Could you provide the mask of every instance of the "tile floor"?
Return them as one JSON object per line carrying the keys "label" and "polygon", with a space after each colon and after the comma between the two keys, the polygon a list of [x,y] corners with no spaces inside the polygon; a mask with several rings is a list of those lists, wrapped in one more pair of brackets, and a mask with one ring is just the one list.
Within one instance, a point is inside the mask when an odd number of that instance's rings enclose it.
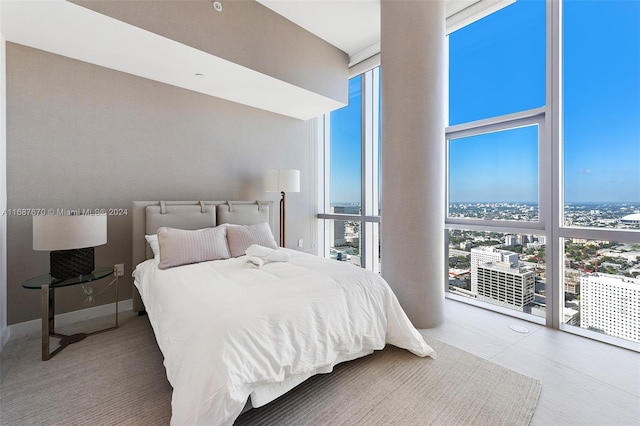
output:
{"label": "tile floor", "polygon": [[[635,352],[482,309],[452,300],[445,300],[445,322],[440,326],[422,331],[427,335],[513,370],[540,380],[542,384],[542,390],[537,409],[531,425],[640,425],[640,354]],[[509,325],[519,325],[528,329],[529,333],[523,334],[512,331]]]}

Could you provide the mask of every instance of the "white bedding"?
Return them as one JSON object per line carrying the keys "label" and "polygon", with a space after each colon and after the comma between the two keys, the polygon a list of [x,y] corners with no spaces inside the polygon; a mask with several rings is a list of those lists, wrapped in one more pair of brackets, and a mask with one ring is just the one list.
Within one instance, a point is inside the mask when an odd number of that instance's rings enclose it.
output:
{"label": "white bedding", "polygon": [[419,356],[434,356],[434,352],[409,321],[388,285],[379,275],[345,263],[326,259],[283,248],[290,253],[290,261],[267,263],[259,269],[246,268],[244,257],[206,262],[163,270],[157,268],[157,258],[139,264],[134,272],[135,283],[142,297],[159,346],[164,356],[164,363],[169,381],[173,387],[171,424],[176,425],[199,424],[231,424],[241,412],[248,397],[263,389],[273,388],[289,377],[304,379],[316,373],[329,372],[335,364],[382,348],[388,343],[408,350]]}

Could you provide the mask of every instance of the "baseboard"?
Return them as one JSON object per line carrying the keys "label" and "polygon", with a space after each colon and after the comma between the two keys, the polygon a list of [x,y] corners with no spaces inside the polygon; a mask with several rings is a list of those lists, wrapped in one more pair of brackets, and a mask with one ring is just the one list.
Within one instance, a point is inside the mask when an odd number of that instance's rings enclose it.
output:
{"label": "baseboard", "polygon": [[[101,317],[115,313],[115,303],[111,303],[103,305],[61,314],[56,315],[55,319],[56,327]],[[41,333],[42,325],[41,319],[37,319],[15,324],[8,325],[7,340],[12,336],[22,336],[34,332]],[[118,312],[132,311],[132,299],[129,299],[118,302]],[[3,345],[5,343],[3,334]]]}

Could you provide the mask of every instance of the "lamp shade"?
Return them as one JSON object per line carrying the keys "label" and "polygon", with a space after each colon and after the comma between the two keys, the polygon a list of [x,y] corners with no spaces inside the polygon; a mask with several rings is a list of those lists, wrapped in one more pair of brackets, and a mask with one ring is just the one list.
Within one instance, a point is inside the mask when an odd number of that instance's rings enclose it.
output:
{"label": "lamp shade", "polygon": [[264,190],[267,192],[300,192],[300,171],[293,169],[275,169],[271,170],[267,170],[264,175]]}
{"label": "lamp shade", "polygon": [[66,216],[44,215],[41,216],[33,216],[33,250],[42,251],[47,251],[66,250],[99,246],[107,243],[107,215],[72,215]]}

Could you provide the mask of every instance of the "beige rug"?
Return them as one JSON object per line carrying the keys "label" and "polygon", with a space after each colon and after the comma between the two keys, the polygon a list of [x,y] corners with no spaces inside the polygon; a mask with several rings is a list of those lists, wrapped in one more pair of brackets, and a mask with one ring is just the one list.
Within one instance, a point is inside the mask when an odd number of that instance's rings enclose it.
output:
{"label": "beige rug", "polygon": [[[136,317],[130,314],[121,319],[119,329],[91,336],[80,342],[69,346],[48,361],[41,362],[40,334],[34,335],[17,351],[9,347],[9,354],[2,353],[3,362],[10,363],[9,369],[0,387],[0,425],[155,425],[168,424],[171,414],[170,404],[172,389],[167,381],[160,353],[147,317]],[[70,333],[78,331],[80,327],[59,330]],[[93,329],[103,328],[92,323]]]}
{"label": "beige rug", "polygon": [[[438,353],[437,360],[419,358],[405,351],[390,347],[371,356],[338,366],[333,374],[316,376],[286,395],[266,406],[246,413],[238,419],[238,424],[284,425],[425,424],[452,425],[526,425],[531,421],[540,392],[539,382],[432,339],[427,339]],[[90,337],[65,349],[49,361],[40,361],[40,335],[34,334],[19,341],[11,341],[1,356],[3,379],[0,389],[0,425],[163,425],[169,423],[171,410],[170,403],[172,390],[166,379],[161,355],[146,317],[128,316],[122,320],[120,329]]]}
{"label": "beige rug", "polygon": [[473,425],[528,425],[533,415],[542,386],[537,380],[527,377],[433,339],[426,339],[437,352],[437,359],[419,358],[404,350],[392,347],[355,361],[337,366],[332,374],[313,377],[290,393],[264,407],[245,413],[236,424],[245,425]]}

